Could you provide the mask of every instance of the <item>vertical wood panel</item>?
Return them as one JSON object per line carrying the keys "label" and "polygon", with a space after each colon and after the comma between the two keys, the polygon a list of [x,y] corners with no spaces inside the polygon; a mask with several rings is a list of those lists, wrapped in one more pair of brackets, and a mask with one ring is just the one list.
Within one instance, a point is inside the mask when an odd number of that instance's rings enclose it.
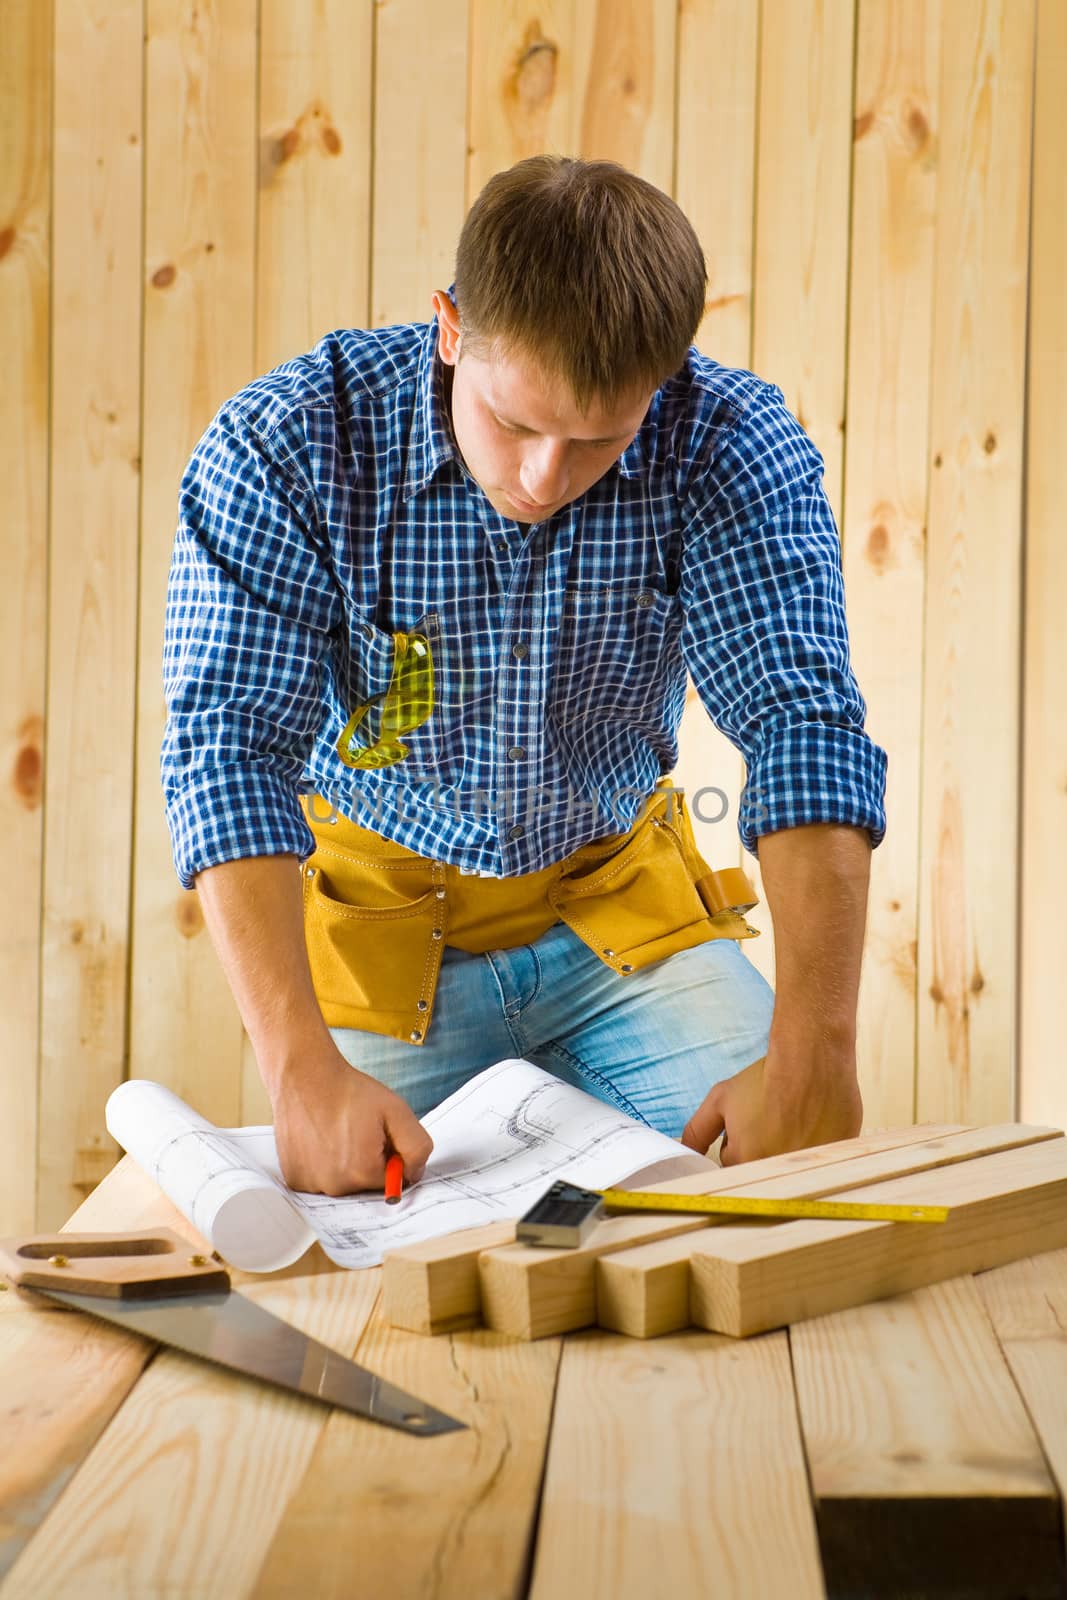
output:
{"label": "vertical wood panel", "polygon": [[853,666],[868,706],[868,732],[888,752],[887,837],[873,854],[858,1028],[858,1059],[866,1122],[876,1127],[911,1122],[914,1108],[918,916],[919,740],[922,712],[922,620],[925,595],[925,545],[934,227],[937,199],[938,78],[941,41],[940,0],[861,0],[858,21],[851,263],[843,560]]}
{"label": "vertical wood panel", "polygon": [[945,0],[930,435],[932,457],[929,508],[920,855],[919,1041],[916,1119],[950,1118],[983,1125],[1013,1117],[1018,789],[1021,491],[1033,32],[1032,0],[995,0],[980,8],[966,0]]}
{"label": "vertical wood panel", "polygon": [[[679,0],[676,129],[675,198],[699,236],[708,270],[706,310],[695,340],[700,351],[725,365],[751,369],[753,240],[755,202],[756,102],[759,8],[748,0]],[[698,848],[715,869],[738,864],[755,879],[759,865],[739,842],[738,819],[745,764],[737,749],[712,725],[690,678],[679,734],[679,759],[671,777],[685,790]],[[744,950],[765,972],[773,969],[769,915],[761,903],[750,920],[763,931],[762,942],[748,942]]]}
{"label": "vertical wood panel", "polygon": [[[846,335],[845,316],[848,256],[849,181],[852,135],[853,0],[763,0],[760,31],[756,226],[753,284],[753,371],[782,388],[787,405],[825,457],[824,485],[840,531]],[[772,984],[775,972],[770,913],[762,894],[762,878],[756,858],[748,858],[762,902],[751,920],[766,934],[745,948]]]}
{"label": "vertical wood panel", "polygon": [[1067,1026],[1064,977],[1067,955],[1063,908],[1067,903],[1067,631],[1067,549],[1063,529],[1067,487],[1067,222],[1067,10],[1060,0],[1038,0],[1037,20],[1029,338],[1024,669],[1022,845],[1019,988],[1020,1116],[1067,1127],[1067,1081],[1062,1057]]}
{"label": "vertical wood panel", "polygon": [[261,52],[259,118],[260,143],[255,372],[259,374],[309,349],[326,333],[338,327],[365,325],[368,308],[369,215],[370,199],[373,20],[373,0],[260,0]]}
{"label": "vertical wood panel", "polygon": [[49,327],[52,8],[35,0],[0,0],[0,311],[0,349],[6,381],[0,388],[0,477],[5,489],[5,522],[0,549],[0,756],[4,780],[0,787],[0,830],[7,846],[6,871],[7,909],[0,931],[0,1231],[32,1230],[35,1219],[44,731],[47,612],[49,397]]}
{"label": "vertical wood panel", "polygon": [[372,251],[371,325],[375,328],[407,321],[429,322],[434,316],[430,298],[435,289],[446,290],[453,280],[455,249],[465,213],[468,21],[466,0],[408,0],[403,4],[380,5],[377,12]]}
{"label": "vertical wood panel", "polygon": [[142,0],[57,0],[55,38],[51,502],[40,1114],[39,1226],[46,1229],[64,1220],[113,1162],[103,1120],[106,1095],[123,1078],[131,854],[141,401]]}
{"label": "vertical wood panel", "polygon": [[254,171],[256,36],[256,0],[203,4],[201,0],[149,0],[146,33],[144,402],[136,819],[129,1073],[165,1083],[212,1120],[228,1125],[240,1121],[241,1020],[203,920],[196,890],[183,890],[177,881],[163,809],[159,767],[165,716],[162,683],[164,601],[173,546],[180,478],[193,447],[221,402],[253,375]]}

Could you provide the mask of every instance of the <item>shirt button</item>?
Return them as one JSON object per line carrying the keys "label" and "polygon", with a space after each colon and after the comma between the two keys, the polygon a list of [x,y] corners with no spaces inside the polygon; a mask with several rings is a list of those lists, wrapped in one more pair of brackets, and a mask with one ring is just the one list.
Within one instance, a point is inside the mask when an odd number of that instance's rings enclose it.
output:
{"label": "shirt button", "polygon": [[512,840],[516,840],[524,835],[525,829],[523,825],[516,824],[508,831],[508,838]]}
{"label": "shirt button", "polygon": [[651,591],[645,590],[638,593],[636,600],[637,605],[643,608],[651,607],[654,602],[654,596]]}
{"label": "shirt button", "polygon": [[498,553],[506,553],[507,549],[507,542],[502,539],[495,540],[495,547]]}
{"label": "shirt button", "polygon": [[517,642],[512,649],[512,656],[518,659],[524,659],[529,653],[529,648],[524,642]]}
{"label": "shirt button", "polygon": [[507,757],[511,760],[519,760],[524,758],[526,754],[524,747],[516,745],[509,748]]}

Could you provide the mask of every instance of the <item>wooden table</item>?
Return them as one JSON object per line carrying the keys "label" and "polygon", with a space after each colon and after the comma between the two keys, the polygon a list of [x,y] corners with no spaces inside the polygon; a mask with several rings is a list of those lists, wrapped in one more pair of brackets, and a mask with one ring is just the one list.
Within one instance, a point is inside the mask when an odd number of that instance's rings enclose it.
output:
{"label": "wooden table", "polygon": [[[940,1596],[1039,1600],[1064,1594],[1060,1492],[1067,1475],[1067,1249],[741,1341],[692,1329],[647,1342],[597,1330],[526,1343],[484,1330],[430,1338],[389,1328],[376,1314],[380,1269],[340,1272],[316,1249],[290,1270],[266,1277],[233,1272],[235,1286],[276,1313],[469,1423],[469,1431],[422,1441],[247,1381],[12,1290],[0,1295],[0,1541],[8,1552],[0,1600],[276,1596],[571,1600],[686,1600],[692,1597]],[[66,1224],[87,1231],[164,1224],[206,1244],[127,1157]]]}

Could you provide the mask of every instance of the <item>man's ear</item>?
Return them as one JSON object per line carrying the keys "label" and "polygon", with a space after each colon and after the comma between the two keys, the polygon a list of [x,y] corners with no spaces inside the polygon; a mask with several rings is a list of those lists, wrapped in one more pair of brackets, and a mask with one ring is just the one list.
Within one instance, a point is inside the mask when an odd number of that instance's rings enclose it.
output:
{"label": "man's ear", "polygon": [[446,292],[438,290],[433,292],[432,303],[438,319],[439,333],[439,347],[442,360],[451,365],[458,363],[461,341],[460,324],[456,309]]}

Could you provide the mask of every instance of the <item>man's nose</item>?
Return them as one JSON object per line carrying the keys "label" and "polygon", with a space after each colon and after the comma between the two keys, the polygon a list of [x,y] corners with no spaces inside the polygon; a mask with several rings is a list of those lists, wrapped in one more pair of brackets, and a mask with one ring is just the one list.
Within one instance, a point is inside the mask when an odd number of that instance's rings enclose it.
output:
{"label": "man's nose", "polygon": [[567,464],[567,448],[563,441],[544,439],[526,453],[520,475],[524,491],[531,502],[543,505],[551,504],[565,496],[569,482],[569,474]]}

